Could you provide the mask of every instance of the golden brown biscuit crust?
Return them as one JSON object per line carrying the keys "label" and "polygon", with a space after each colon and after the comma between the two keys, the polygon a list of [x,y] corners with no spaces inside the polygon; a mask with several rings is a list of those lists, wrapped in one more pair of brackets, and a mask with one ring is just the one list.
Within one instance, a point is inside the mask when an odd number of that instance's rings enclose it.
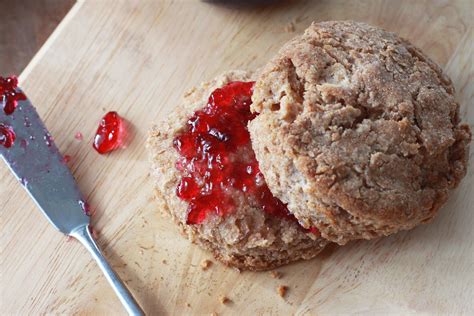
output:
{"label": "golden brown biscuit crust", "polygon": [[195,88],[185,95],[183,102],[171,116],[152,128],[147,144],[152,164],[152,174],[155,180],[155,192],[161,210],[170,215],[177,224],[184,235],[194,242],[213,253],[215,257],[230,266],[248,270],[263,270],[268,269],[301,259],[308,259],[317,255],[328,242],[323,239],[304,232],[296,223],[268,215],[261,210],[250,205],[243,199],[236,212],[225,217],[211,216],[202,224],[196,225],[186,225],[187,203],[177,197],[175,192],[180,176],[174,165],[179,155],[172,146],[172,142],[176,135],[180,133],[193,113],[205,105],[211,92],[231,81],[251,81],[250,75],[242,71],[234,71],[222,75],[198,88]]}
{"label": "golden brown biscuit crust", "polygon": [[453,98],[454,89],[449,78],[444,75],[439,67],[410,43],[394,34],[362,23],[333,21],[313,24],[304,33],[284,46],[276,57],[269,62],[258,77],[254,92],[252,110],[261,113],[249,125],[253,146],[262,171],[273,194],[283,201],[305,227],[314,226],[319,228],[324,238],[342,244],[352,239],[369,239],[407,229],[432,219],[447,198],[448,191],[456,186],[466,173],[469,145],[471,135],[468,126],[460,124],[459,107]]}

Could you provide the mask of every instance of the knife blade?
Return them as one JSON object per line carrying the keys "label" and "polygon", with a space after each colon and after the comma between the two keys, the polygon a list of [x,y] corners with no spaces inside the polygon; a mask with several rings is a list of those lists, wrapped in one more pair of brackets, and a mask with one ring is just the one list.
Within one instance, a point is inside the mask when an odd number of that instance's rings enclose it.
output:
{"label": "knife blade", "polygon": [[48,131],[39,117],[35,109],[28,100],[21,100],[14,113],[8,116],[2,111],[0,115],[1,123],[12,128],[15,134],[15,143],[9,148],[0,146],[0,154],[10,169],[32,198],[46,217],[55,228],[68,235],[77,227],[89,224],[90,219],[87,213],[87,204],[79,190],[74,179]]}
{"label": "knife blade", "polygon": [[[143,311],[126,287],[104,258],[91,233],[88,206],[63,158],[54,142],[52,137],[33,106],[28,99],[18,100],[16,109],[11,113],[4,110],[6,95],[0,95],[0,124],[13,132],[14,140],[11,146],[0,146],[0,154],[12,172],[26,190],[50,223],[61,232],[77,239],[86,247],[98,264],[129,314],[134,315],[144,315]],[[13,92],[19,94],[24,93],[16,86]],[[6,137],[3,133],[0,137]]]}

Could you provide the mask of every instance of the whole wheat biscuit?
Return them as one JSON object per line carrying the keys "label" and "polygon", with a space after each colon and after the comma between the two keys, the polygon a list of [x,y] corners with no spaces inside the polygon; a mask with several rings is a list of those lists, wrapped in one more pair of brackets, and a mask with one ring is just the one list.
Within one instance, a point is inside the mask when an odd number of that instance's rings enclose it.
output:
{"label": "whole wheat biscuit", "polygon": [[223,217],[210,214],[202,224],[190,225],[186,224],[188,203],[176,197],[176,187],[181,176],[175,167],[175,163],[179,156],[177,152],[173,147],[173,139],[183,131],[188,120],[195,111],[205,106],[212,91],[232,81],[250,81],[250,75],[242,71],[235,71],[221,75],[212,81],[190,91],[185,97],[182,103],[172,115],[164,121],[154,126],[150,134],[147,144],[152,164],[152,174],[155,180],[155,190],[160,209],[171,216],[180,229],[190,240],[213,253],[215,257],[226,264],[240,269],[257,270],[269,269],[295,260],[312,258],[320,252],[327,243],[327,241],[310,233],[305,232],[296,222],[272,216],[243,199],[234,212]]}
{"label": "whole wheat biscuit", "polygon": [[468,126],[460,124],[459,107],[453,98],[454,89],[450,80],[437,65],[410,43],[394,34],[363,23],[337,21],[313,24],[302,35],[287,43],[265,67],[257,79],[254,91],[252,109],[260,114],[249,125],[253,148],[269,187],[274,195],[287,204],[289,209],[305,227],[316,226],[324,238],[342,244],[352,239],[369,239],[408,229],[432,219],[447,198],[448,191],[456,186],[465,175],[471,134]]}

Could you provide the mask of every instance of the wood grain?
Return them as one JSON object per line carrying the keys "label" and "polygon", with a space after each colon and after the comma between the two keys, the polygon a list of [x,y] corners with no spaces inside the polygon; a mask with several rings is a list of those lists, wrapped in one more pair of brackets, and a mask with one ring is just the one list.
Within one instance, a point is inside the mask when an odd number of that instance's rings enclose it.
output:
{"label": "wood grain", "polygon": [[[316,259],[281,268],[283,279],[274,279],[267,273],[239,273],[215,263],[208,271],[201,271],[200,262],[211,257],[182,238],[168,220],[159,216],[153,198],[144,143],[147,130],[152,122],[172,111],[185,90],[228,69],[254,69],[261,66],[286,41],[296,34],[284,31],[286,24],[293,22],[298,33],[315,20],[352,19],[377,25],[396,32],[409,39],[444,67],[453,80],[462,109],[463,119],[473,126],[473,6],[472,1],[294,1],[266,7],[238,7],[192,1],[103,1],[81,1],[77,4],[20,77],[22,85],[44,119],[61,150],[73,157],[70,166],[95,212],[93,219],[107,256],[150,315],[159,314],[181,315],[186,314],[263,315],[390,314],[473,314],[474,254],[473,167],[433,223],[387,238],[366,242],[355,242],[343,247],[329,247]],[[60,235],[45,220],[5,167],[1,164],[0,209],[2,213],[0,234],[1,314],[123,314],[122,308],[96,266],[79,244]],[[106,110],[117,110],[132,124],[132,139],[128,148],[105,156],[99,156],[91,148],[90,143],[98,121]],[[287,299],[279,298],[276,288],[283,284],[290,286]],[[228,306],[220,303],[220,295],[225,295],[233,301]],[[81,143],[73,137],[78,130],[86,136]]]}

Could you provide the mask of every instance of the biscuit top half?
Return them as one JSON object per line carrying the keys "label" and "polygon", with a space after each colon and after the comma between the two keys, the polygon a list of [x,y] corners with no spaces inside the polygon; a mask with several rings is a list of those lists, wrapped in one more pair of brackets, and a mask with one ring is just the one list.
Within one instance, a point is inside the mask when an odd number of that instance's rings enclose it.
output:
{"label": "biscuit top half", "polygon": [[317,226],[324,238],[342,244],[352,239],[369,239],[407,229],[430,220],[447,198],[448,191],[456,186],[466,173],[470,132],[468,126],[460,124],[459,107],[453,96],[454,90],[450,80],[436,64],[410,43],[394,34],[362,23],[333,21],[313,24],[300,36],[287,43],[260,73],[254,88],[252,111],[260,113],[249,125],[253,146],[262,171],[273,194],[287,204],[289,209],[305,227]]}

